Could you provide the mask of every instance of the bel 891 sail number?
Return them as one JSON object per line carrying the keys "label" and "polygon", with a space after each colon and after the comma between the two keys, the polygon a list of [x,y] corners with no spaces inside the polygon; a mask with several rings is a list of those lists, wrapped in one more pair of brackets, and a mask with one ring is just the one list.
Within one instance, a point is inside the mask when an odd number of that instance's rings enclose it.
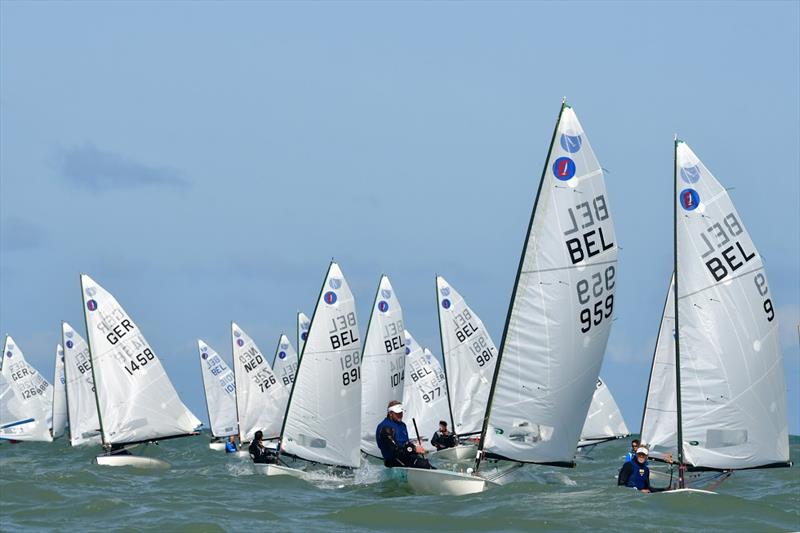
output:
{"label": "bel 891 sail number", "polygon": [[582,333],[587,333],[594,327],[599,326],[604,320],[608,320],[613,312],[614,296],[613,291],[615,284],[615,265],[609,265],[604,271],[593,273],[589,278],[581,279],[576,284],[578,300],[581,305],[579,316]]}

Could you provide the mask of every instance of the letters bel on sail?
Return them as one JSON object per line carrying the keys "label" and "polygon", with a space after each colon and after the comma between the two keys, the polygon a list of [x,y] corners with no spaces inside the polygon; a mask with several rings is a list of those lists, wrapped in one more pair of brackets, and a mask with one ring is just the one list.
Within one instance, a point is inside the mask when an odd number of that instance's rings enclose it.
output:
{"label": "letters bel on sail", "polygon": [[488,454],[516,461],[564,465],[572,464],[581,431],[594,391],[613,318],[617,263],[617,244],[603,172],[575,112],[564,103],[556,126],[525,243],[501,346],[483,448]]}

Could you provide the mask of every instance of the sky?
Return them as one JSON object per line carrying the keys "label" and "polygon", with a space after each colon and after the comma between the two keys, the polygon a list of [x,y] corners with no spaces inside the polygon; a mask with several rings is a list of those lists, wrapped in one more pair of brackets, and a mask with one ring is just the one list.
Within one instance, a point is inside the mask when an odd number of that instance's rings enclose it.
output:
{"label": "sky", "polygon": [[727,188],[764,260],[781,330],[791,434],[800,434],[800,4],[796,2],[352,2],[0,2],[0,332],[12,334],[30,362],[51,380],[61,320],[83,329],[79,274],[85,271],[119,299],[152,344],[184,402],[202,419],[207,419],[195,340],[201,338],[230,359],[230,321],[236,321],[271,355],[282,331],[294,337],[296,311],[311,313],[330,259],[336,258],[354,291],[363,328],[381,272],[389,275],[403,308],[406,325],[420,343],[439,353],[434,275],[441,274],[463,295],[499,343],[531,210],[562,96],[574,107],[604,169],[620,252],[614,323],[601,373],[617,400],[630,429],[639,430],[654,345],[672,266],[673,133],[679,133]]}

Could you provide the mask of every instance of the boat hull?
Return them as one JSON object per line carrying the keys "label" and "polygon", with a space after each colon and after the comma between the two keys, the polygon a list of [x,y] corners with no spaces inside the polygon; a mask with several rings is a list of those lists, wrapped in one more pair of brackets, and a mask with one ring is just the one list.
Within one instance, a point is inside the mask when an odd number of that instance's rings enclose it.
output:
{"label": "boat hull", "polygon": [[459,445],[454,447],[431,452],[430,457],[438,460],[453,461],[462,461],[471,459],[474,460],[477,452],[476,446],[472,445]]}
{"label": "boat hull", "polygon": [[209,446],[209,449],[217,451],[224,451],[226,446],[225,442],[210,442],[208,446]]}
{"label": "boat hull", "polygon": [[165,461],[155,458],[132,455],[102,455],[96,457],[96,463],[103,466],[128,467],[152,469],[168,469],[171,465]]}
{"label": "boat hull", "polygon": [[289,476],[298,478],[302,478],[305,474],[304,471],[284,466],[269,464],[254,464],[255,471],[268,476]]}
{"label": "boat hull", "polygon": [[487,480],[471,474],[442,470],[412,469],[404,468],[409,486],[415,493],[433,495],[450,495],[459,496],[483,492],[494,484]]}

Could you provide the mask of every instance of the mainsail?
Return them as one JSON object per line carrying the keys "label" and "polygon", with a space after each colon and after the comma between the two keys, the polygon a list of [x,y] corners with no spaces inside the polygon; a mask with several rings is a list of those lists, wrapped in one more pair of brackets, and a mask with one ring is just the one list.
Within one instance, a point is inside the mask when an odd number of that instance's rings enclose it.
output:
{"label": "mainsail", "polygon": [[[298,363],[298,356],[289,339],[286,335],[282,334],[277,345],[273,362],[273,371],[279,382],[285,387],[290,390],[293,383]],[[285,404],[282,411],[285,411]]]}
{"label": "mainsail", "polygon": [[605,382],[598,377],[588,413],[581,432],[579,446],[586,446],[631,435],[630,434],[618,406]]}
{"label": "mainsail", "polygon": [[442,277],[438,276],[436,280],[437,304],[442,351],[449,398],[449,407],[452,413],[452,428],[455,433],[462,436],[479,433],[483,424],[497,356],[497,350],[483,323],[476,313],[468,306],[462,296]]}
{"label": "mainsail", "polygon": [[782,354],[778,337],[778,326],[773,299],[767,280],[763,261],[727,192],[684,141],[675,140],[675,235],[676,348],[677,453],[679,462],[695,467],[714,469],[738,469],[785,465],[789,460],[788,428]]}
{"label": "mainsail", "polygon": [[281,445],[284,452],[313,462],[357,468],[360,464],[361,354],[361,343],[354,298],[338,264],[332,261],[326,275],[310,326],[309,333],[297,371],[281,435]]}
{"label": "mainsail", "polygon": [[310,320],[307,315],[302,312],[298,312],[297,317],[297,335],[298,355],[302,357],[302,354],[307,337],[310,326]]}
{"label": "mainsail", "polygon": [[422,348],[408,331],[404,331],[407,355],[405,365],[405,383],[403,395],[404,415],[404,420],[408,427],[409,435],[412,439],[416,438],[413,422],[415,421],[420,437],[429,441],[433,434],[437,429],[440,420],[449,420],[449,411],[447,397],[447,389],[444,372],[440,364],[429,350]]}
{"label": "mainsail", "polygon": [[2,374],[9,389],[5,391],[3,401],[3,412],[0,418],[0,437],[22,441],[39,441],[48,442],[52,441],[51,431],[53,390],[47,380],[26,361],[23,353],[11,336],[6,336],[3,354]]}
{"label": "mainsail", "polygon": [[567,466],[572,464],[581,429],[588,411],[610,330],[614,306],[617,256],[616,239],[602,170],[574,111],[564,103],[556,126],[534,206],[515,282],[495,371],[487,418],[482,431],[480,448],[490,455],[517,461]]}
{"label": "mainsail", "polygon": [[101,438],[94,384],[88,345],[84,339],[66,322],[62,322],[62,340],[64,348],[64,359],[67,395],[70,435],[70,445],[75,445],[100,443]]}
{"label": "mainsail", "polygon": [[60,343],[56,348],[55,369],[53,387],[52,416],[52,434],[53,440],[64,435],[67,422],[67,402],[65,382],[64,355],[63,347]]}
{"label": "mainsail", "polygon": [[236,323],[232,323],[233,364],[236,381],[236,401],[239,424],[239,437],[242,442],[251,441],[256,431],[262,430],[265,440],[279,437],[284,412],[289,393],[284,386],[280,385],[266,358],[250,336],[245,333]]}
{"label": "mainsail", "polygon": [[362,367],[363,381],[361,423],[361,450],[374,457],[381,457],[381,453],[375,441],[376,427],[386,415],[387,404],[392,400],[402,400],[404,386],[405,340],[402,310],[388,277],[382,274],[376,294],[364,342]]}
{"label": "mainsail", "polygon": [[198,339],[198,348],[200,356],[200,363],[211,433],[213,437],[225,437],[237,434],[238,427],[237,420],[235,379],[232,371],[225,363],[221,356],[203,340]]}
{"label": "mainsail", "polygon": [[112,295],[85,273],[81,278],[83,305],[100,421],[104,444],[127,444],[188,435],[202,424],[188,409],[180,399],[155,352],[144,337],[138,326]]}

